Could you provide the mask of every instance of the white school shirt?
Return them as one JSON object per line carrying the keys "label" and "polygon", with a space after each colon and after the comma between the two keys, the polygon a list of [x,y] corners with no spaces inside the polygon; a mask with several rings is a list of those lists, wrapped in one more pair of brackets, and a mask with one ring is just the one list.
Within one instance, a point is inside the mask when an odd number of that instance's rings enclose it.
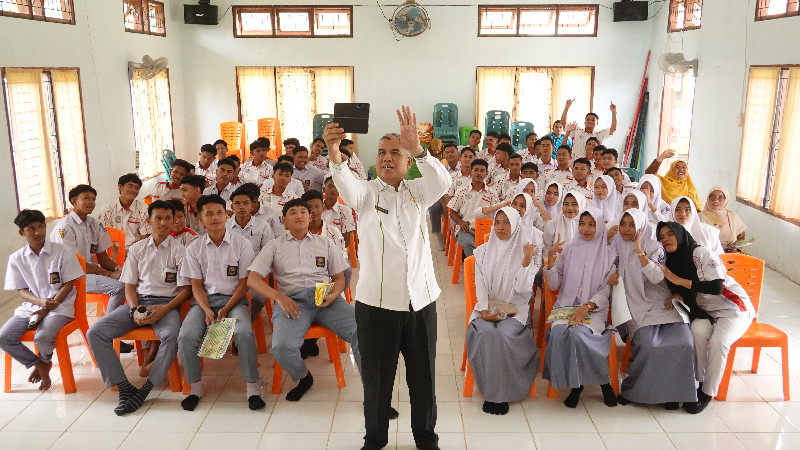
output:
{"label": "white school shirt", "polygon": [[367,175],[363,163],[359,160],[355,158],[349,158],[348,161],[348,167],[353,170],[357,177],[362,180],[367,180]]}
{"label": "white school shirt", "polygon": [[493,187],[499,199],[499,200],[503,201],[511,197],[514,193],[522,177],[518,176],[516,180],[511,180],[509,173],[506,176],[498,180]]}
{"label": "white school shirt", "polygon": [[471,184],[471,174],[461,175],[461,172],[459,172],[452,176],[450,186],[447,193],[450,197],[453,197],[457,191],[466,186]]}
{"label": "white school shirt", "polygon": [[590,133],[580,126],[570,133],[569,137],[572,139],[573,143],[572,147],[573,159],[575,159],[586,156],[585,149],[585,145],[590,137],[594,137],[598,139],[599,143],[601,143],[607,139],[612,135],[609,129],[604,129]]}
{"label": "white school shirt", "polygon": [[290,190],[288,185],[281,196],[273,192],[273,185],[268,185],[265,183],[262,187],[261,194],[259,199],[261,211],[265,208],[271,208],[277,212],[281,217],[281,221],[282,223],[283,207],[287,201],[300,197]]}
{"label": "white school shirt", "polygon": [[243,237],[251,243],[253,248],[254,254],[258,254],[265,244],[276,237],[275,236],[270,226],[265,222],[255,217],[251,217],[247,224],[242,228],[236,220],[235,216],[231,216],[226,222],[226,228],[230,231]]}
{"label": "white school shirt", "polygon": [[215,169],[216,158],[209,166],[208,168],[204,169],[201,167],[199,161],[195,166],[194,175],[202,175],[206,180],[207,184],[211,185],[215,182],[216,176],[216,167]]}
{"label": "white school shirt", "polygon": [[325,172],[313,166],[308,164],[302,169],[294,168],[292,177],[301,181],[304,185],[308,185],[310,189],[316,190],[321,192],[323,183],[325,176]]}
{"label": "white school shirt", "polygon": [[488,175],[486,181],[487,184],[494,184],[505,177],[507,177],[509,173],[509,169],[505,169],[499,164],[495,163],[494,165],[491,165],[488,171]]}
{"label": "white school shirt", "polygon": [[179,274],[189,279],[202,279],[207,295],[220,294],[232,296],[238,285],[239,280],[248,276],[248,268],[252,263],[254,256],[252,244],[244,238],[226,230],[224,237],[218,248],[207,234],[194,240],[186,249],[184,258]]}
{"label": "white school shirt", "polygon": [[457,161],[456,167],[452,168],[450,164],[447,162],[443,162],[444,165],[448,172],[451,177],[459,175],[461,172],[461,162]]}
{"label": "white school shirt", "polygon": [[496,163],[496,161],[495,156],[489,153],[488,149],[483,149],[476,154],[475,158],[478,159],[482,159],[486,161],[490,166]]}
{"label": "white school shirt", "polygon": [[[537,164],[537,168],[542,162],[541,159],[537,156],[535,154],[531,154],[527,149],[524,150],[519,152],[518,154],[520,154],[522,158],[522,163],[524,164],[530,162],[536,164]],[[540,167],[540,173],[542,169]]]}
{"label": "white school shirt", "polygon": [[415,159],[422,178],[401,181],[397,190],[379,179],[367,181],[358,180],[344,164],[331,164],[332,175],[337,188],[345,203],[355,209],[359,223],[360,269],[356,300],[368,305],[391,310],[408,312],[410,307],[417,312],[439,298],[440,289],[437,283],[432,258],[427,223],[427,209],[441,198],[449,187],[451,179],[442,163],[429,154]]}
{"label": "white school shirt", "polygon": [[563,184],[564,191],[565,193],[570,190],[574,190],[579,192],[583,194],[590,203],[590,205],[594,198],[593,188],[593,184],[592,180],[587,180],[587,184],[586,187],[579,186],[577,182],[573,179]]}
{"label": "white school shirt", "polygon": [[141,296],[176,297],[183,287],[191,284],[189,280],[179,274],[184,255],[185,248],[178,239],[169,236],[156,247],[153,236],[146,239],[138,242],[131,246],[119,280],[123,283],[135,285],[137,294]]}
{"label": "white school shirt", "polygon": [[107,230],[97,218],[88,215],[85,220],[81,220],[79,216],[73,211],[68,215],[58,221],[54,227],[50,235],[50,239],[52,242],[64,244],[72,250],[85,258],[87,264],[98,266],[97,262],[93,259],[94,254],[104,252],[111,247],[112,243]]}
{"label": "white school shirt", "polygon": [[546,187],[553,182],[558,182],[563,186],[568,183],[574,183],[574,178],[570,169],[563,171],[557,169],[553,169],[545,173],[538,178],[540,192],[546,192]]}
{"label": "white school shirt", "polygon": [[261,206],[257,212],[251,216],[268,224],[272,230],[274,237],[281,237],[286,231],[284,224],[282,222],[282,212],[278,213],[275,209]]}
{"label": "white school shirt", "polygon": [[185,211],[186,223],[186,227],[187,227],[198,235],[202,235],[207,233],[206,229],[200,220],[199,215],[199,211],[195,211],[191,205],[184,205]]}
{"label": "white school shirt", "polygon": [[240,167],[239,179],[243,183],[253,183],[259,186],[262,186],[264,182],[272,177],[273,169],[271,165],[265,160],[258,166],[254,165],[252,158],[244,162]]}
{"label": "white school shirt", "polygon": [[348,268],[348,264],[332,240],[326,237],[309,233],[301,240],[297,240],[291,233],[287,232],[284,236],[269,242],[256,257],[248,269],[265,277],[273,271],[280,292],[287,296],[301,291],[307,288],[315,288],[317,284],[326,281],[330,281],[332,276],[342,272]]}
{"label": "white school shirt", "polygon": [[320,155],[315,159],[313,160],[309,160],[308,164],[310,164],[319,169],[327,173],[329,162],[329,157]]}
{"label": "white school shirt", "polygon": [[[481,190],[475,190],[471,184],[461,188],[449,202],[447,206],[453,211],[457,212],[461,216],[463,220],[469,222],[474,225],[477,208],[496,204],[500,203],[495,191],[489,188],[484,185]],[[456,231],[460,231],[460,227],[456,226]]]}
{"label": "white school shirt", "polygon": [[127,249],[142,236],[151,233],[151,227],[146,221],[148,217],[147,206],[139,200],[135,199],[127,210],[123,208],[118,199],[116,201],[103,207],[98,214],[98,218],[105,227],[112,227],[120,229],[125,232],[125,245]]}
{"label": "white school shirt", "polygon": [[154,187],[150,195],[153,201],[158,200],[178,200],[182,202],[182,197],[180,185],[174,188],[170,186],[168,182],[158,182]]}
{"label": "white school shirt", "polygon": [[[286,188],[285,187],[285,192],[291,192],[296,196],[292,198],[300,198],[305,192],[303,184],[299,179],[295,178],[291,178],[291,179]],[[261,196],[266,192],[271,192],[274,185],[274,178],[270,178],[264,182],[261,186]]]}
{"label": "white school shirt", "polygon": [[337,248],[340,252],[347,263],[348,268],[349,266],[349,256],[343,235],[342,234],[337,227],[331,224],[327,223],[323,221],[323,225],[318,233],[314,233],[318,235],[324,236],[333,241]]}
{"label": "white school shirt", "polygon": [[180,233],[172,232],[171,231],[170,235],[173,239],[177,240],[179,243],[185,247],[199,236],[199,235],[189,228],[185,227]]}
{"label": "white school shirt", "polygon": [[333,225],[338,228],[341,233],[351,232],[356,230],[356,226],[354,218],[354,213],[352,209],[345,205],[340,203],[337,201],[332,208],[328,209],[326,208],[322,215],[322,220],[327,223]]}
{"label": "white school shirt", "polygon": [[[63,283],[76,280],[85,274],[73,250],[62,244],[46,241],[38,256],[28,245],[16,251],[9,256],[4,288],[6,290],[14,290],[27,289],[35,296],[41,298],[54,298]],[[72,291],[64,298],[59,306],[49,314],[70,317],[74,317],[74,303],[76,296],[76,290],[73,286]],[[14,315],[24,318],[43,308],[29,302],[24,302],[15,309]]]}
{"label": "white school shirt", "polygon": [[722,292],[716,295],[712,294],[697,293],[696,299],[698,306],[715,318],[734,318],[738,317],[755,318],[757,314],[747,293],[740,284],[727,274],[727,270],[716,251],[703,246],[698,246],[693,251],[693,261],[696,268],[699,281],[710,281],[719,279],[723,280]]}
{"label": "white school shirt", "polygon": [[204,189],[203,195],[210,195],[215,194],[220,196],[224,201],[228,202],[232,193],[242,184],[240,183],[228,183],[225,189],[219,190],[215,182],[214,184]]}

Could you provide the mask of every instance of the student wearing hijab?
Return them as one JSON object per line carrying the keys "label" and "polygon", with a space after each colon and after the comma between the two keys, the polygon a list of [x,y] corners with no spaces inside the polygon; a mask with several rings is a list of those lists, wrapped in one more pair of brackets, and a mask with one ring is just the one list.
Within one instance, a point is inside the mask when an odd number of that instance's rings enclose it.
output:
{"label": "student wearing hijab", "polygon": [[661,183],[657,176],[650,174],[644,174],[641,178],[638,184],[637,189],[645,193],[647,201],[645,211],[651,224],[656,224],[660,221],[666,220],[669,216],[670,210],[670,205],[662,199],[661,190]]}
{"label": "student wearing hijab", "polygon": [[[657,236],[666,253],[666,261],[662,269],[673,297],[681,301],[688,307],[696,355],[696,378],[699,383],[697,394],[698,402],[684,403],[683,407],[688,413],[696,414],[703,411],[717,393],[731,345],[743,335],[756,315],[754,308],[746,292],[734,279],[727,275],[726,269],[718,255],[711,250],[698,244],[684,227],[675,222],[660,222],[657,228]],[[672,307],[669,301],[667,308]]]}
{"label": "student wearing hijab", "polygon": [[725,253],[719,238],[719,230],[708,224],[701,222],[697,211],[694,204],[688,197],[681,196],[673,199],[671,206],[672,212],[671,219],[680,224],[689,232],[694,240],[699,244],[712,250],[718,255]]}
{"label": "student wearing hijab", "polygon": [[565,194],[561,203],[561,212],[555,216],[551,221],[546,222],[543,232],[544,250],[549,252],[556,242],[568,243],[573,237],[578,227],[578,214],[588,206],[588,201],[580,192],[574,191],[570,191]]}
{"label": "student wearing hijab", "polygon": [[[647,217],[646,207],[647,203],[647,197],[642,191],[636,190],[630,190],[623,197],[622,208],[622,212],[632,209],[640,210]],[[607,223],[607,236],[609,245],[616,234],[617,234],[620,222],[621,216],[619,216],[612,221]],[[651,223],[648,219],[648,223],[645,226],[645,230],[651,238],[655,239],[655,226],[657,223]]]}
{"label": "student wearing hijab", "polygon": [[615,289],[624,288],[628,308],[632,318],[623,324],[615,324],[622,335],[632,340],[631,347],[632,362],[622,383],[618,402],[623,405],[631,402],[647,404],[662,404],[667,410],[679,409],[679,402],[697,402],[694,379],[694,360],[695,356],[692,333],[678,312],[665,306],[672,294],[664,281],[664,276],[660,266],[665,261],[664,248],[645,231],[648,224],[646,215],[638,209],[630,209],[622,214],[619,231],[610,246],[618,253],[617,274],[612,274],[608,281]]}
{"label": "student wearing hijab", "polygon": [[600,175],[594,181],[594,197],[591,205],[602,211],[606,222],[608,223],[619,217],[622,210],[622,197],[619,192],[615,189],[615,184],[613,178],[607,175]]}
{"label": "student wearing hijab", "polygon": [[702,221],[711,225],[719,230],[719,239],[726,252],[738,251],[733,244],[738,240],[745,239],[745,233],[747,226],[736,213],[728,209],[730,201],[730,195],[728,189],[724,186],[718,185],[711,188],[707,199],[706,208],[699,216]]}
{"label": "student wearing hijab", "polygon": [[610,289],[606,282],[613,271],[616,252],[606,244],[604,237],[605,223],[602,212],[595,207],[582,209],[572,240],[567,243],[559,239],[548,252],[548,264],[545,270],[548,286],[552,290],[560,289],[554,308],[578,307],[576,311],[565,321],[554,322],[546,334],[547,348],[542,378],[549,380],[554,389],[573,388],[564,403],[569,409],[577,406],[584,385],[601,385],[605,404],[610,407],[617,405],[616,397],[610,384],[608,359],[613,331],[607,328],[606,320],[608,313]]}
{"label": "student wearing hijab", "polygon": [[560,214],[561,208],[561,204],[563,201],[563,197],[565,193],[561,184],[556,182],[551,182],[545,186],[543,194],[544,200],[544,207],[551,219]]}
{"label": "student wearing hijab", "polygon": [[534,277],[541,266],[541,246],[527,241],[519,213],[513,207],[503,207],[495,215],[493,230],[488,242],[475,250],[477,300],[466,334],[466,346],[470,363],[478,387],[485,397],[483,411],[490,414],[503,415],[509,411],[508,403],[526,399],[538,372],[539,358],[532,331],[528,305]]}
{"label": "student wearing hijab", "polygon": [[660,154],[646,169],[644,173],[656,175],[661,180],[662,194],[662,198],[666,203],[671,203],[673,199],[679,196],[688,196],[694,203],[698,210],[702,210],[703,206],[701,198],[688,173],[688,162],[681,160],[676,160],[672,163],[668,172],[664,177],[657,174],[663,160],[674,157],[676,152],[671,149]]}

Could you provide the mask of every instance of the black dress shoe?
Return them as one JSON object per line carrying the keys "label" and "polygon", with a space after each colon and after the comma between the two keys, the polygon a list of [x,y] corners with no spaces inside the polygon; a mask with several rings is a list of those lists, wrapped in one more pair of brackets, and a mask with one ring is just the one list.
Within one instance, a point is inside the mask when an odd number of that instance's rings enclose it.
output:
{"label": "black dress shoe", "polygon": [[120,342],[120,353],[130,353],[135,349],[134,345],[124,342]]}

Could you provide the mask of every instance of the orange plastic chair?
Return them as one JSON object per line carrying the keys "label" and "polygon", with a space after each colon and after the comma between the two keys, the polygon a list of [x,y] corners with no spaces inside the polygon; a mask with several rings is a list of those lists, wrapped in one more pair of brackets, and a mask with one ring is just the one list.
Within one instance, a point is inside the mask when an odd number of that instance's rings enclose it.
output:
{"label": "orange plastic chair", "polygon": [[[329,359],[333,364],[338,387],[342,388],[346,386],[344,374],[339,352],[338,338],[332,331],[318,324],[312,324],[305,336],[305,339],[321,338],[325,338],[328,351]],[[281,391],[281,386],[283,370],[279,364],[275,360],[274,367],[272,393],[278,395]]]}
{"label": "orange plastic chair", "polygon": [[483,218],[481,219],[476,219],[475,224],[475,244],[476,248],[481,245],[488,241],[488,238],[491,233],[493,223],[492,219]]}
{"label": "orange plastic chair", "polygon": [[358,268],[358,263],[356,243],[357,237],[357,231],[353,231],[350,238],[350,242],[348,245],[347,250],[350,262],[351,268]]}
{"label": "orange plastic chair", "polygon": [[632,336],[629,336],[627,340],[625,348],[623,354],[623,360],[621,364],[620,371],[623,373],[627,373],[627,369],[630,363],[631,355],[631,348]]}
{"label": "orange plastic chair", "polygon": [[454,250],[453,267],[453,271],[451,283],[453,284],[457,284],[459,283],[462,261],[462,254],[463,250],[456,241]]}
{"label": "orange plastic chair", "polygon": [[[731,346],[728,356],[722,380],[719,387],[716,399],[722,401],[726,400],[737,348],[753,348],[753,356],[751,366],[751,373],[757,373],[762,347],[780,347],[782,351],[782,374],[784,401],[790,401],[789,351],[787,334],[779,329],[771,325],[759,323],[756,317],[744,335]],[[756,311],[758,312],[762,293],[764,270],[764,261],[749,255],[738,253],[731,253],[720,256],[730,276],[734,278],[747,292]]]}
{"label": "orange plastic chair", "polygon": [[[121,340],[132,340],[136,341],[136,347],[140,367],[143,362],[143,355],[141,351],[141,346],[140,341],[161,341],[151,326],[147,325],[142,327],[132,330],[119,338],[113,340],[113,346],[119,358],[120,352],[120,344]],[[182,382],[177,354],[172,363],[168,372],[168,376],[172,392],[182,392]]]}
{"label": "orange plastic chair", "polygon": [[242,162],[246,160],[247,152],[243,147],[244,125],[239,122],[225,122],[220,124],[220,138],[227,143],[228,151],[239,156]]}
{"label": "orange plastic chair", "polygon": [[444,241],[445,245],[445,255],[448,255],[449,245],[450,239],[452,239],[452,231],[450,227],[449,208],[444,208],[442,216],[442,221],[441,228]]}
{"label": "orange plastic chair", "polygon": [[[86,333],[89,327],[86,312],[85,275],[74,282],[76,290],[76,297],[74,302],[75,310],[75,318],[60,329],[55,338],[55,352],[57,356],[65,393],[69,394],[77,391],[69,349],[68,336],[78,329],[82,333],[87,350],[94,360],[86,338]],[[4,392],[11,393],[11,385],[12,359],[10,355],[5,353],[5,375]],[[23,342],[33,342],[36,329],[31,329],[22,334],[19,340]],[[85,273],[85,259],[80,255],[76,255]]]}
{"label": "orange plastic chair", "polygon": [[[475,258],[474,255],[465,259],[465,288],[466,324],[465,330],[469,326],[470,318],[477,302],[475,282]],[[474,386],[474,376],[469,365],[465,344],[462,366],[462,370],[466,370],[464,388],[462,394],[465,397],[472,397]],[[532,385],[529,396],[536,396],[535,382]]]}
{"label": "orange plastic chair", "polygon": [[[456,238],[456,233],[452,227],[448,227],[448,231],[449,239],[446,247],[448,259],[447,260],[447,266],[453,266],[455,261],[456,246],[458,246]],[[449,208],[448,211],[448,216],[449,214]]]}
{"label": "orange plastic chair", "polygon": [[[120,266],[124,265],[126,257],[125,240],[126,242],[125,232],[120,229],[113,227],[106,227],[113,245],[106,252],[111,259],[114,255],[115,246],[117,249],[115,263]],[[98,293],[86,293],[86,303],[92,303],[96,304],[96,312],[97,316],[103,316],[105,313],[109,299],[109,295]]]}
{"label": "orange plastic chair", "polygon": [[283,154],[281,130],[280,129],[280,124],[277,118],[262,118],[257,120],[258,137],[267,137],[270,141],[270,148],[268,151],[267,157],[274,160]]}

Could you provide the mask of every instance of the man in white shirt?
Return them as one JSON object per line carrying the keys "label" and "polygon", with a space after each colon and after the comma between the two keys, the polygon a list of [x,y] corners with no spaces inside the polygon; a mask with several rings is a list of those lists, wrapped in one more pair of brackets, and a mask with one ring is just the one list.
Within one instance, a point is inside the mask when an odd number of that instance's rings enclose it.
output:
{"label": "man in white shirt", "polygon": [[115,202],[105,205],[98,213],[98,218],[104,227],[112,227],[120,229],[125,233],[125,247],[128,248],[134,243],[149,236],[150,228],[147,222],[147,206],[137,198],[142,185],[141,179],[133,172],[119,177],[118,182],[119,197]]}
{"label": "man in white shirt", "polygon": [[[358,157],[356,153],[355,143],[348,139],[344,139],[339,147],[343,155],[346,155],[348,166],[360,180],[367,180],[367,174],[363,164]],[[325,170],[327,174],[327,168]]]}
{"label": "man in white shirt", "polygon": [[157,182],[150,194],[145,199],[150,198],[151,202],[157,200],[182,200],[180,185],[183,178],[188,175],[193,174],[194,168],[190,163],[182,159],[176,159],[173,163],[170,173],[170,177],[169,181]]}
{"label": "man in white shirt", "polygon": [[451,181],[449,189],[445,195],[444,205],[445,207],[458,190],[467,185],[471,182],[471,166],[476,154],[470,147],[466,147],[461,150],[461,156],[460,160],[461,168],[457,174],[451,175]]}
{"label": "man in white shirt", "polygon": [[312,165],[308,165],[308,149],[303,146],[298,146],[293,149],[294,165],[293,178],[299,179],[304,184],[304,191],[311,189],[316,190],[321,192],[323,183],[325,176],[325,172]]}
{"label": "man in white shirt", "polygon": [[271,178],[273,171],[272,166],[266,162],[266,156],[269,148],[261,140],[257,140],[250,144],[250,150],[251,158],[245,161],[240,167],[239,178],[242,184],[247,183],[253,183],[260,187],[265,181]]}
{"label": "man in white shirt", "polygon": [[[585,154],[585,145],[587,140],[591,137],[595,137],[601,143],[610,137],[615,131],[617,127],[617,109],[613,101],[610,105],[610,110],[612,114],[612,119],[611,126],[607,129],[595,130],[599,120],[599,116],[593,112],[586,113],[583,129],[573,122],[568,125],[566,134],[573,142],[572,148],[574,157],[577,158],[587,156],[593,156]],[[575,99],[567,99],[561,118],[561,124],[567,123],[568,110]]]}
{"label": "man in white shirt", "polygon": [[450,218],[458,226],[456,240],[463,250],[465,258],[471,256],[475,248],[474,223],[477,208],[492,205],[499,203],[496,192],[486,186],[484,182],[487,171],[487,164],[485,160],[477,159],[472,162],[471,171],[471,183],[461,188],[449,202]]}
{"label": "man in white shirt", "polygon": [[475,130],[471,130],[468,136],[468,140],[467,145],[461,145],[458,149],[460,153],[464,148],[471,148],[474,154],[478,154],[480,142],[482,138],[482,132],[476,129]]}
{"label": "man in white shirt", "polygon": [[444,144],[443,150],[446,161],[445,166],[451,176],[459,173],[461,168],[460,159],[460,155],[457,147],[453,142],[449,142]]}
{"label": "man in white shirt", "polygon": [[563,185],[574,181],[571,168],[572,154],[571,148],[563,144],[558,150],[556,160],[557,166],[552,170],[542,173],[540,171],[539,184],[539,188],[540,192],[544,192],[544,188],[552,182],[557,182]]}
{"label": "man in white shirt", "polygon": [[[286,189],[298,198],[302,196],[305,192],[305,185],[300,179],[291,177]],[[286,162],[292,167],[294,173],[294,159],[291,155],[285,154],[278,157],[277,163]],[[274,175],[272,179],[266,180],[262,186],[262,192],[271,189],[274,182]],[[280,208],[277,213],[281,216]]]}
{"label": "man in white shirt", "polygon": [[507,174],[496,182],[493,187],[500,201],[508,199],[514,200],[509,197],[514,193],[521,178],[522,158],[519,154],[516,153],[510,156],[508,166],[509,166],[509,170]]}
{"label": "man in white shirt", "polygon": [[[132,413],[140,408],[153,387],[160,387],[177,354],[177,339],[181,323],[179,307],[192,297],[188,280],[178,275],[185,248],[170,235],[173,222],[174,206],[166,201],[156,200],[149,207],[147,220],[154,231],[149,238],[138,242],[131,247],[120,278],[124,284],[128,308],[118,308],[92,325],[87,334],[87,339],[106,387],[118,386],[119,402],[113,411],[118,415]],[[138,390],[131,384],[113,347],[113,340],[143,325],[151,325],[160,341],[146,382]],[[136,311],[139,306],[146,308],[145,317]]]}
{"label": "man in white shirt", "polygon": [[281,211],[287,201],[299,197],[287,188],[292,177],[293,169],[289,163],[285,162],[279,162],[274,168],[273,179],[273,183],[266,183],[262,186],[259,201],[262,208],[272,208],[277,212]]}
{"label": "man in white shirt", "polygon": [[203,195],[210,195],[214,194],[218,195],[227,202],[229,200],[232,193],[239,185],[231,183],[235,176],[236,162],[228,158],[224,158],[218,162],[216,173],[216,179],[214,183],[203,191]]}
{"label": "man in white shirt", "polygon": [[491,131],[486,134],[485,142],[486,148],[480,151],[476,154],[476,158],[485,160],[491,166],[496,162],[495,157],[496,147],[499,143],[500,138],[500,134],[494,131]]}
{"label": "man in white shirt", "polygon": [[574,190],[583,194],[589,202],[588,204],[591,204],[594,198],[593,185],[593,180],[590,176],[591,172],[591,162],[586,158],[579,158],[574,161],[572,171],[572,180],[568,180],[562,184],[564,191]]}
{"label": "man in white shirt", "polygon": [[[440,292],[435,276],[427,229],[426,210],[445,193],[450,183],[450,178],[443,164],[419,145],[416,116],[404,105],[397,113],[401,128],[400,135],[385,135],[379,142],[375,166],[378,178],[370,181],[358,181],[342,161],[339,145],[346,134],[335,122],[327,126],[324,135],[329,151],[334,181],[344,201],[356,210],[359,222],[359,240],[360,274],[357,290],[356,317],[359,346],[362,360],[362,380],[364,388],[365,448],[382,448],[387,445],[389,420],[392,415],[391,398],[399,353],[403,354],[407,366],[406,377],[411,395],[411,425],[417,448],[438,448],[438,437],[434,431],[436,420],[435,391],[435,365],[437,322],[435,301]],[[416,164],[423,177],[408,181],[404,179],[412,163],[412,157],[416,158]]]}
{"label": "man in white shirt", "polygon": [[208,186],[214,182],[216,166],[216,160],[217,150],[212,144],[203,144],[201,147],[199,160],[194,169],[194,174],[203,176],[205,179],[205,185]]}
{"label": "man in white shirt", "polygon": [[540,163],[539,152],[540,151],[537,147],[538,141],[538,135],[534,132],[532,132],[527,134],[525,142],[526,149],[522,150],[517,154],[521,155],[523,164],[527,162],[532,162],[536,164]]}
{"label": "man in white shirt", "polygon": [[[429,212],[431,224],[431,233],[436,235],[438,242],[440,251],[444,251],[444,238],[441,231],[442,223],[442,216],[446,203],[447,193],[440,200],[435,203],[429,208]],[[445,167],[451,177],[458,176],[461,172],[461,167],[460,156],[457,147],[454,143],[449,142],[444,144],[444,154],[446,161]],[[471,154],[475,154],[469,151]]]}
{"label": "man in white shirt", "polygon": [[329,161],[328,156],[323,156],[322,153],[325,148],[325,144],[324,140],[320,137],[315,137],[312,142],[310,148],[310,152],[308,164],[312,165],[323,171],[327,173]]}
{"label": "man in white shirt", "polygon": [[489,167],[486,180],[485,179],[486,184],[493,184],[507,176],[509,171],[508,165],[510,157],[515,154],[513,147],[507,143],[501,143],[496,147],[495,158],[495,164],[490,164]]}

